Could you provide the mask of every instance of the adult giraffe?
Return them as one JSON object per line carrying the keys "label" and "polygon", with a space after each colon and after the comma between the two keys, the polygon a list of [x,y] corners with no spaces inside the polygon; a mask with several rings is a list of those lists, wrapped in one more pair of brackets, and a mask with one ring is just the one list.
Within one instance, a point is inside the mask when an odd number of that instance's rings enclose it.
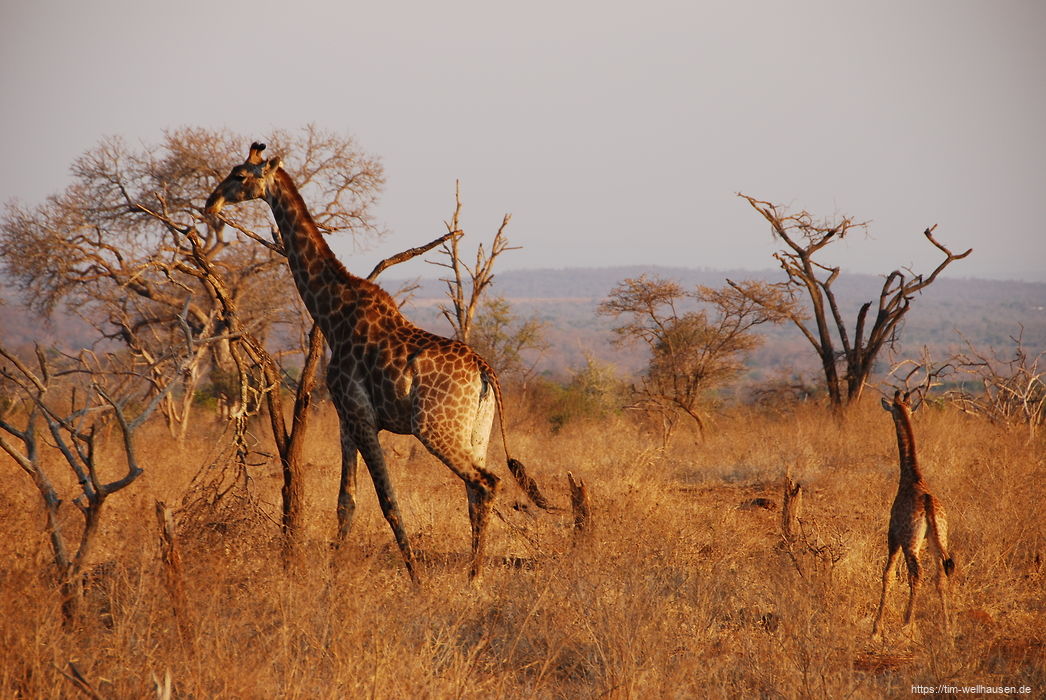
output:
{"label": "adult giraffe", "polygon": [[[411,579],[417,583],[416,561],[405,530],[377,433],[382,430],[412,435],[465,482],[472,535],[471,580],[478,575],[483,555],[486,528],[499,478],[484,467],[495,407],[499,413],[503,440],[505,430],[500,387],[494,370],[467,345],[417,328],[402,315],[393,299],[380,287],[347,271],[321,235],[298,190],[278,158],[264,159],[265,144],[253,143],[246,162],[235,166],[208,198],[204,212],[211,226],[222,227],[218,214],[224,205],[260,198],[268,202],[283,239],[291,272],[304,304],[324,334],[331,351],[327,382],[340,422],[342,457],[341,485],[338,502],[339,540],[347,532],[355,510],[356,456],[358,450],[368,467],[382,511],[394,534]],[[509,470],[535,505],[550,511],[551,507],[520,462],[510,457],[505,443]]]}

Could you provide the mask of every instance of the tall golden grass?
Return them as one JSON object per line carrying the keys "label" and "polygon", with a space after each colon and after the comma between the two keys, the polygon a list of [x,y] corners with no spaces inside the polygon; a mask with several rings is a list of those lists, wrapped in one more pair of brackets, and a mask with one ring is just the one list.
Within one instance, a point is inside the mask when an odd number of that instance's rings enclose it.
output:
{"label": "tall golden grass", "polygon": [[[567,504],[566,470],[584,478],[590,490],[594,531],[575,543],[569,515],[532,515],[510,507],[519,495],[505,478],[481,582],[473,587],[465,581],[469,539],[464,489],[454,476],[409,438],[387,436],[385,443],[408,528],[422,557],[423,586],[411,586],[365,475],[357,518],[348,546],[332,551],[338,455],[336,419],[327,408],[315,414],[308,442],[307,521],[302,545],[288,555],[279,538],[277,468],[271,462],[248,468],[249,480],[212,504],[198,483],[226,474],[217,425],[202,426],[181,445],[153,425],[139,438],[146,475],[107,504],[81,617],[63,625],[59,598],[49,581],[49,550],[37,495],[28,479],[9,461],[2,461],[0,568],[0,697],[76,697],[70,662],[99,697],[153,697],[153,679],[170,672],[175,697],[218,698],[478,697],[908,697],[913,686],[1027,686],[1046,693],[1046,600],[1042,557],[1046,552],[1046,441],[948,408],[928,407],[915,415],[916,437],[927,480],[951,514],[951,544],[958,569],[951,586],[952,626],[945,636],[931,575],[924,584],[914,636],[900,629],[907,584],[899,578],[889,602],[884,643],[870,638],[885,555],[888,512],[898,477],[892,420],[871,400],[837,420],[819,405],[786,406],[775,412],[736,407],[718,415],[704,437],[678,435],[668,449],[626,417],[571,422],[554,433],[540,415],[519,415],[508,428],[513,450],[559,503]],[[161,564],[155,501],[184,506],[176,516],[186,600],[177,617]],[[781,544],[779,507],[785,471],[804,485],[801,543],[790,552]],[[495,444],[491,464],[504,463]]]}

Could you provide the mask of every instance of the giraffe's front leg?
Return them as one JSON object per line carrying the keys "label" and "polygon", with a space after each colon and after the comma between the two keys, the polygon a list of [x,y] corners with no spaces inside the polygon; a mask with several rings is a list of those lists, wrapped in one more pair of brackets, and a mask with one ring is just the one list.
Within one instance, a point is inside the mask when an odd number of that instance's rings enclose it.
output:
{"label": "giraffe's front leg", "polygon": [[351,528],[356,508],[357,468],[360,454],[355,434],[354,417],[356,413],[353,406],[346,401],[346,394],[334,375],[328,373],[328,386],[334,401],[339,418],[341,454],[341,472],[336,507],[338,526],[335,545],[339,547],[343,544]]}
{"label": "giraffe's front leg", "polygon": [[[347,534],[355,508],[355,495],[357,454],[361,455],[368,469],[383,513],[392,530],[403,557],[409,576],[417,584],[419,580],[416,569],[416,561],[408,540],[378,437],[378,419],[363,381],[355,381],[347,374],[328,370],[328,386],[339,416],[342,448],[342,472],[338,499],[339,539]],[[340,363],[332,356],[331,369]]]}
{"label": "giraffe's front leg", "polygon": [[337,513],[338,527],[336,543],[339,547],[343,544],[351,528],[356,508],[356,503],[357,473],[360,455],[354,443],[343,436],[342,441],[342,458],[341,473],[337,503]]}
{"label": "giraffe's front leg", "polygon": [[420,583],[417,571],[417,563],[404,526],[402,517],[390,478],[382,449],[376,432],[366,432],[356,437],[356,444],[370,473],[381,510],[393,533],[400,550],[410,578],[415,585]]}
{"label": "giraffe's front leg", "polygon": [[890,583],[890,579],[893,574],[900,550],[899,546],[891,539],[888,544],[888,554],[886,563],[883,569],[881,595],[877,613],[873,627],[872,635],[874,639],[879,639],[882,635],[882,619],[886,603]]}
{"label": "giraffe's front leg", "polygon": [[[329,369],[327,376],[327,385],[339,418],[339,424],[341,455],[341,470],[336,508],[338,525],[335,546],[341,547],[351,529],[356,509],[357,472],[360,455],[357,436],[358,430],[356,424],[358,418],[363,412],[358,402],[353,400],[352,386],[343,374]],[[331,368],[338,366],[337,358],[332,358]]]}

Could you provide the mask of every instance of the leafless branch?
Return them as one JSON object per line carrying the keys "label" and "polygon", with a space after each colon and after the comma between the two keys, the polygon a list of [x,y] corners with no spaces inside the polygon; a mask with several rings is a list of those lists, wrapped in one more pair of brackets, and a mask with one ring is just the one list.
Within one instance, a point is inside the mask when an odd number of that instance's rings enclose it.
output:
{"label": "leafless branch", "polygon": [[895,270],[886,275],[878,300],[877,312],[871,316],[872,300],[860,306],[852,336],[841,312],[832,286],[840,274],[840,268],[826,266],[814,260],[814,255],[831,242],[845,237],[853,229],[866,227],[867,223],[859,223],[846,216],[832,222],[818,222],[806,211],[788,215],[776,205],[739,193],[771,226],[775,237],[786,245],[774,254],[786,276],[789,289],[795,294],[802,289],[810,308],[813,327],[807,326],[806,318],[790,317],[791,322],[801,331],[820,359],[831,403],[836,409],[858,399],[867,383],[876,358],[883,348],[895,341],[901,322],[910,309],[914,295],[931,284],[948,265],[969,255],[972,249],[956,255],[933,237],[934,226],[923,234],[945,257],[928,277]]}
{"label": "leafless branch", "polygon": [[[164,392],[156,395],[134,419],[127,415],[126,407],[148,381],[146,372],[141,373],[138,384],[128,384],[126,369],[108,372],[93,353],[85,352],[76,357],[58,355],[59,360],[72,363],[72,367],[54,371],[41,349],[36,350],[39,372],[34,372],[12,352],[0,346],[0,355],[7,362],[0,364],[0,374],[8,380],[21,398],[24,417],[19,425],[5,417],[0,423],[0,445],[30,477],[40,494],[45,509],[48,535],[51,541],[57,582],[63,594],[63,612],[68,620],[75,615],[80,594],[79,574],[93,544],[104,502],[111,495],[127,487],[143,473],[137,457],[134,433],[155,410]],[[63,501],[48,472],[55,463],[41,452],[37,435],[40,419],[45,423],[52,442],[75,477],[78,493],[71,500],[83,517],[83,527],[74,550],[67,543],[59,508]],[[124,475],[110,482],[102,481],[98,467],[98,429],[111,415],[120,426],[122,453],[126,467]],[[172,368],[176,374],[193,358],[191,341],[184,359]],[[88,391],[81,391],[82,383],[81,375],[89,376]]]}
{"label": "leafless branch", "polygon": [[423,254],[440,245],[444,245],[452,238],[457,238],[463,235],[461,231],[453,230],[446,234],[422,246],[414,247],[387,258],[378,263],[369,274],[366,279],[373,282],[385,270],[392,266],[406,261]]}
{"label": "leafless branch", "polygon": [[453,329],[456,338],[464,342],[470,342],[474,319],[480,303],[494,279],[493,269],[496,259],[506,251],[519,249],[509,245],[505,231],[511,219],[510,213],[505,215],[491,243],[489,255],[481,243],[477,248],[474,265],[470,267],[462,259],[459,242],[463,234],[460,221],[462,206],[460,191],[460,182],[456,182],[455,193],[455,208],[450,221],[445,223],[449,238],[441,247],[446,260],[430,261],[432,264],[449,269],[451,273],[449,277],[443,279],[450,305],[441,305],[440,310]]}
{"label": "leafless branch", "polygon": [[975,348],[968,339],[963,338],[965,349],[950,359],[957,372],[970,378],[977,390],[964,386],[946,393],[947,398],[964,410],[982,415],[993,421],[1027,425],[1032,436],[1046,420],[1046,369],[1041,365],[1045,353],[1032,357],[1023,346],[1023,326],[1011,340],[1013,344],[1012,357],[1000,357],[994,349],[986,351]]}

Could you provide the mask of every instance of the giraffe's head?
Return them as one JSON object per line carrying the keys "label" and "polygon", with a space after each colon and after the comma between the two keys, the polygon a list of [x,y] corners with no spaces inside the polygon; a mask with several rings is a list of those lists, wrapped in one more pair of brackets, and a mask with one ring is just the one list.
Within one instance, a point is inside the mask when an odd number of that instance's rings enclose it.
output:
{"label": "giraffe's head", "polygon": [[218,215],[225,204],[265,198],[277,171],[283,165],[278,157],[266,160],[261,154],[266,145],[256,142],[251,145],[247,161],[233,167],[229,175],[219,184],[207,199],[204,212],[207,222],[216,230],[220,230],[223,225]]}
{"label": "giraffe's head", "polygon": [[888,402],[885,398],[880,399],[883,409],[896,416],[905,415],[909,415],[916,410],[912,405],[910,392],[903,393],[897,389],[894,394],[892,402]]}

